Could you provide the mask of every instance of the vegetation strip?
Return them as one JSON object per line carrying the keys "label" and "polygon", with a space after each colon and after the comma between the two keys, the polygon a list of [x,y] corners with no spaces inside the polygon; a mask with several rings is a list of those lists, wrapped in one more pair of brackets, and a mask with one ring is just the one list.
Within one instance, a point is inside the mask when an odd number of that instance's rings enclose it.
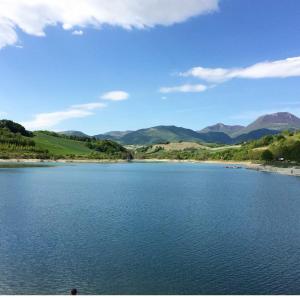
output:
{"label": "vegetation strip", "polygon": [[123,146],[116,141],[108,140],[99,140],[94,137],[66,135],[48,131],[43,131],[29,132],[21,125],[8,120],[0,120],[0,159],[7,160],[29,160],[33,159],[40,160],[79,162],[89,161],[92,162],[129,161],[133,159],[142,160],[168,160],[191,161],[225,161],[262,163],[269,166],[274,166],[278,168],[288,168],[293,167],[296,171],[300,162],[300,131],[286,131],[273,135],[268,135],[256,140],[249,141],[236,145],[209,144],[197,142],[179,141],[171,143],[167,142],[163,144],[139,145]]}

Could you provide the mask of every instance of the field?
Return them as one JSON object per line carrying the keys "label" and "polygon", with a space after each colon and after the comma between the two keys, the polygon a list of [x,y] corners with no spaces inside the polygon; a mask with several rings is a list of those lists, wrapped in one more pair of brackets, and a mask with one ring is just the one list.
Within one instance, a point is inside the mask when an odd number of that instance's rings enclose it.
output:
{"label": "field", "polygon": [[215,151],[219,151],[231,148],[231,149],[235,148],[239,148],[242,146],[240,145],[236,145],[216,146],[211,146],[214,144],[202,144],[195,142],[174,142],[166,144],[161,144],[153,145],[153,150],[158,147],[162,147],[163,149],[167,151],[176,150],[195,149],[203,149]]}
{"label": "field", "polygon": [[51,154],[58,155],[68,155],[72,154],[79,155],[85,155],[89,154],[94,151],[90,149],[84,144],[86,143],[83,142],[69,139],[57,137],[42,133],[43,132],[35,132],[34,140],[36,144],[36,146],[40,149],[47,149]]}

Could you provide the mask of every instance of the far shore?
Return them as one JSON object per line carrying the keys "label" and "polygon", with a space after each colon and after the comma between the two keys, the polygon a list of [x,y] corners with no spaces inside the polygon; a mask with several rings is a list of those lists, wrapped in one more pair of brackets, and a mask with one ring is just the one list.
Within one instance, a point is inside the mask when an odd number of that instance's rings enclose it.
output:
{"label": "far shore", "polygon": [[[279,174],[293,176],[300,176],[300,167],[296,167],[291,165],[290,167],[279,167],[272,165],[266,165],[249,161],[235,161],[213,160],[200,161],[198,160],[181,160],[159,159],[133,159],[132,162],[151,163],[155,162],[178,163],[192,163],[215,164],[232,165],[241,166],[246,169]],[[61,163],[65,164],[80,163],[97,163],[101,164],[106,163],[127,163],[127,160],[117,160],[105,159],[101,160],[97,159],[63,159],[53,160],[31,159],[0,159],[0,168],[2,163],[16,163],[20,164],[37,163]]]}
{"label": "far shore", "polygon": [[[0,159],[0,164],[3,163],[127,163],[127,160],[120,159],[116,160],[110,159],[59,159],[55,160],[41,159]],[[131,162],[151,163],[156,162],[179,163],[197,163],[220,164],[225,164],[249,166],[253,165],[257,166],[261,164],[254,163],[250,161],[235,161],[213,160],[206,160],[206,161],[187,159],[183,160],[163,159],[133,159]]]}
{"label": "far shore", "polygon": [[239,161],[209,160],[204,161],[194,160],[177,160],[157,159],[148,159],[144,160],[136,160],[134,161],[143,162],[173,162],[178,163],[183,162],[181,163],[188,162],[197,163],[216,164],[231,165],[242,166],[247,169],[251,170],[255,170],[257,171],[275,173],[284,175],[295,176],[300,176],[300,168],[296,168],[295,166],[285,167],[287,168],[272,166],[274,165],[265,165],[260,163],[256,163],[251,161]]}
{"label": "far shore", "polygon": [[59,159],[55,160],[41,159],[0,159],[0,164],[3,163],[124,163],[128,161],[124,160],[121,159],[119,160],[107,159],[101,159],[103,160],[97,159]]}

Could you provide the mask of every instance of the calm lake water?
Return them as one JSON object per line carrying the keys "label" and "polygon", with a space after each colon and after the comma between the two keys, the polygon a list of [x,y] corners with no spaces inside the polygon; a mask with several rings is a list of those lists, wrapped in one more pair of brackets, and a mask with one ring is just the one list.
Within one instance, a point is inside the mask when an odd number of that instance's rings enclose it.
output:
{"label": "calm lake water", "polygon": [[70,288],[75,287],[82,294],[300,294],[300,178],[241,169],[226,169],[221,165],[154,163],[114,164],[69,165],[45,168],[0,169],[0,294],[68,294]]}

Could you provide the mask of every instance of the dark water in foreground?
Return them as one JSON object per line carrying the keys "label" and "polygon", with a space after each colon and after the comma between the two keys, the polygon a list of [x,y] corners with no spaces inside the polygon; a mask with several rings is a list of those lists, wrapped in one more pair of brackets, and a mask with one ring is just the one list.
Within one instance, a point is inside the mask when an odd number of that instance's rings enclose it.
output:
{"label": "dark water in foreground", "polygon": [[227,169],[218,165],[184,164],[151,164],[134,163],[130,164],[81,165],[41,168],[0,169],[0,294],[67,294],[70,288],[75,287],[83,294],[300,294],[300,178],[246,170]]}

